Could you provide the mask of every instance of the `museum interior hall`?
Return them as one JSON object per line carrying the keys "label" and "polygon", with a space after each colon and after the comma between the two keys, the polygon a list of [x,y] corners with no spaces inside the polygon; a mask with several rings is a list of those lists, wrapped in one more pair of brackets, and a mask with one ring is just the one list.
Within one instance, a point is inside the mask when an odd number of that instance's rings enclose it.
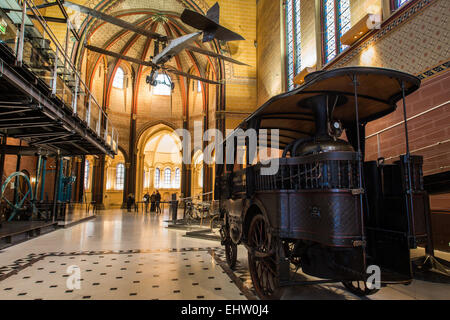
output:
{"label": "museum interior hall", "polygon": [[[450,300],[450,0],[0,0],[0,300],[249,300],[268,299],[301,300]],[[267,165],[276,163],[277,171],[266,174]]]}

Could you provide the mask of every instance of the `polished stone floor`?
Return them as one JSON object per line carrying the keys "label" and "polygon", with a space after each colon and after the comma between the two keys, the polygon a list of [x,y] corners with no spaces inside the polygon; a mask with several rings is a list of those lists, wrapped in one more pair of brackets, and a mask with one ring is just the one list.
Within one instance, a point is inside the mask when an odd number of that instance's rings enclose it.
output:
{"label": "polished stone floor", "polygon": [[[246,250],[240,245],[238,256],[239,260],[237,270],[232,273],[224,264],[223,250],[217,241],[206,240],[184,237],[185,231],[168,229],[164,220],[168,218],[167,214],[160,216],[130,213],[120,210],[109,210],[103,212],[94,219],[66,229],[60,229],[54,232],[0,251],[0,299],[193,299],[255,299],[247,267]],[[450,299],[450,285],[432,283],[415,280],[411,286],[387,286],[369,299]],[[328,299],[339,300],[360,298],[348,292],[339,284],[289,288],[283,299]]]}

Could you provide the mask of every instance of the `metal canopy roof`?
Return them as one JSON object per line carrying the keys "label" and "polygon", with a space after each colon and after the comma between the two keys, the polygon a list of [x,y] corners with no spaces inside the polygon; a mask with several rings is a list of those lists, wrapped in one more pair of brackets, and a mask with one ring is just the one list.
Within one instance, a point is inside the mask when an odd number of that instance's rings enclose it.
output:
{"label": "metal canopy roof", "polygon": [[403,82],[405,89],[405,95],[409,95],[420,87],[420,79],[412,75],[393,70],[368,67],[349,67],[327,71],[318,71],[307,76],[303,85],[289,92],[273,97],[240,124],[238,129],[280,129],[280,147],[300,138],[315,135],[315,122],[312,110],[302,103],[305,99],[321,95],[326,95],[333,99],[330,103],[337,102],[332,115],[333,120],[339,120],[346,124],[351,124],[356,122],[355,107],[354,84],[353,80],[356,76],[357,81],[359,118],[361,123],[366,123],[380,118],[395,111],[397,102],[402,99],[402,90],[401,86]]}

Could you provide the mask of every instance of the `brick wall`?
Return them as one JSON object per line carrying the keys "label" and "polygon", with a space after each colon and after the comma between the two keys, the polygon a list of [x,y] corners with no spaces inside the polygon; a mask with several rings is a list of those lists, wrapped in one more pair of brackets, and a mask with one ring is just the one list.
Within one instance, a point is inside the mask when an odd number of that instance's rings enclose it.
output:
{"label": "brick wall", "polygon": [[[17,155],[6,155],[5,158],[4,177],[2,177],[2,182],[10,175],[16,171]],[[31,156],[22,156],[21,160],[20,171],[25,170],[29,172],[31,176],[35,176],[36,164],[36,158]],[[20,145],[20,141],[17,139],[7,138],[7,145],[18,146]],[[26,142],[22,142],[22,146],[27,146]]]}
{"label": "brick wall", "polygon": [[257,52],[258,65],[257,86],[257,95],[258,97],[257,104],[261,105],[273,96],[282,92],[284,87],[283,82],[285,70],[284,69],[284,61],[281,37],[281,33],[284,28],[283,24],[280,20],[281,12],[281,6],[280,1],[272,0],[259,0],[257,6],[257,41],[258,45]]}
{"label": "brick wall", "polygon": [[300,17],[301,21],[301,62],[302,68],[307,67],[311,67],[315,65],[317,61],[317,57],[316,42],[317,38],[316,29],[315,2],[315,0],[302,0],[300,7],[301,13]]}

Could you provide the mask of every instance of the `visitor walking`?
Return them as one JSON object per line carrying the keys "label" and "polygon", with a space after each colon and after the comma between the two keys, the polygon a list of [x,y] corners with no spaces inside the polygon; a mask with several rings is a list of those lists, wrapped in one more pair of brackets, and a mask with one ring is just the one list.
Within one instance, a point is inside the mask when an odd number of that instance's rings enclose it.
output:
{"label": "visitor walking", "polygon": [[134,195],[131,193],[130,193],[127,198],[127,211],[130,212],[131,212],[131,208],[133,205],[135,201]]}
{"label": "visitor walking", "polygon": [[155,197],[156,201],[156,213],[159,214],[161,213],[160,203],[161,201],[161,196],[158,190],[157,189]]}
{"label": "visitor walking", "polygon": [[151,212],[155,212],[155,211],[156,195],[154,191],[153,192],[150,198],[151,204],[150,212],[151,210]]}
{"label": "visitor walking", "polygon": [[148,213],[149,208],[150,196],[148,192],[147,190],[147,192],[144,196],[143,198],[145,207],[145,213]]}

